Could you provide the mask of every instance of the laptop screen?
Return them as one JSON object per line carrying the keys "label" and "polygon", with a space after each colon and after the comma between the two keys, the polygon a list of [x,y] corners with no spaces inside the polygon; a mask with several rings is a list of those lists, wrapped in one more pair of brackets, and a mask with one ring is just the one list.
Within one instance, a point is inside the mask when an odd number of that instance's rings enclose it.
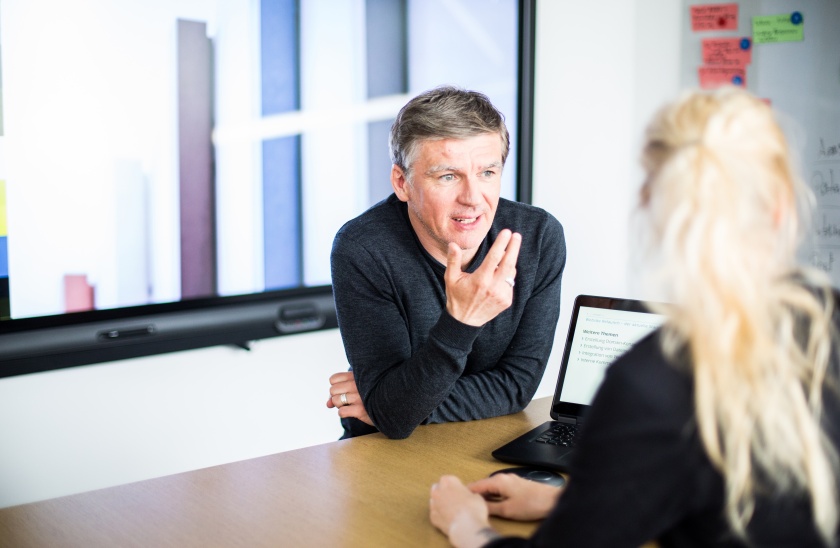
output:
{"label": "laptop screen", "polygon": [[642,301],[589,296],[582,295],[576,299],[555,395],[555,408],[558,403],[586,406],[590,404],[604,376],[606,368],[618,357],[639,340],[660,326],[664,321],[664,316],[647,311]]}

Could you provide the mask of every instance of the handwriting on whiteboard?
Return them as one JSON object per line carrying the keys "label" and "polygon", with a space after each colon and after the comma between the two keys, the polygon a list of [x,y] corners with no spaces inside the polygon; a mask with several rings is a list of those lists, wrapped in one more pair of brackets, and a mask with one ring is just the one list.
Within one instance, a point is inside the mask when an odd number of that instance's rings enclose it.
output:
{"label": "handwriting on whiteboard", "polygon": [[836,262],[834,251],[830,250],[826,250],[818,250],[813,253],[811,257],[811,265],[830,274],[834,273]]}
{"label": "handwriting on whiteboard", "polygon": [[831,247],[840,245],[840,208],[834,207],[821,207],[814,217],[814,223],[813,228],[816,239],[815,243],[819,246],[827,246]]}
{"label": "handwriting on whiteboard", "polygon": [[831,142],[827,142],[822,136],[819,140],[820,146],[818,153],[819,160],[836,159],[840,159],[840,142],[836,143]]}
{"label": "handwriting on whiteboard", "polygon": [[840,195],[840,180],[837,179],[834,169],[830,167],[823,169],[814,169],[810,180],[812,188],[818,198],[834,195]]}

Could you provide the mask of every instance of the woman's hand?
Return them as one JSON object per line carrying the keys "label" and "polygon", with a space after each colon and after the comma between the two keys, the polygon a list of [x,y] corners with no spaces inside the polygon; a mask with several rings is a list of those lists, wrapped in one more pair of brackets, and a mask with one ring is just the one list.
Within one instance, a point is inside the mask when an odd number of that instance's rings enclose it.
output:
{"label": "woman's hand", "polygon": [[521,521],[539,520],[545,518],[555,505],[563,489],[549,485],[528,480],[513,474],[501,473],[475,482],[467,486],[470,491],[482,496],[487,502],[487,507],[490,514],[501,517]]}
{"label": "woman's hand", "polygon": [[487,505],[482,497],[470,491],[457,477],[447,475],[440,478],[439,482],[432,486],[430,497],[430,519],[433,525],[446,535],[451,543],[458,548],[467,548],[480,547],[499,535],[490,528]]}

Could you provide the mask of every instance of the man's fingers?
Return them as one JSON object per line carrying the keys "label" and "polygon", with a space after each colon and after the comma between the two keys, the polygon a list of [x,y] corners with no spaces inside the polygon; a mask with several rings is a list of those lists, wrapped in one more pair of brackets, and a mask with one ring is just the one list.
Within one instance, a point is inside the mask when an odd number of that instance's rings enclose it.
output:
{"label": "man's fingers", "polygon": [[362,401],[360,394],[354,391],[352,392],[339,392],[331,396],[327,407],[335,407],[339,409],[356,405],[364,410],[364,406],[361,405]]}
{"label": "man's fingers", "polygon": [[350,393],[357,394],[358,390],[354,382],[344,382],[331,385],[329,390],[330,396],[338,396],[343,393],[352,394]]}
{"label": "man's fingers", "polygon": [[448,244],[447,267],[444,278],[446,286],[446,309],[451,316],[460,322],[475,326],[483,325],[494,318],[502,311],[510,307],[512,300],[516,274],[516,264],[521,244],[521,235],[515,235],[508,229],[503,229],[496,238],[481,265],[472,273],[463,273],[460,268],[461,250],[453,243]]}
{"label": "man's fingers", "polygon": [[505,252],[499,264],[499,269],[505,277],[510,276],[512,271],[515,276],[515,268],[521,246],[522,238],[520,233],[513,233],[505,250]]}
{"label": "man's fingers", "polygon": [[[358,401],[357,395],[351,395],[350,393],[346,393],[342,392],[331,396],[331,401],[334,407],[339,408],[345,407],[350,405],[356,401]],[[341,397],[343,393],[345,396],[343,401]],[[348,402],[345,405],[344,401]]]}
{"label": "man's fingers", "polygon": [[489,275],[493,275],[497,270],[506,254],[506,250],[513,234],[509,229],[503,229],[499,234],[488,252],[486,257],[479,268],[476,271],[476,273],[483,272]]}
{"label": "man's fingers", "polygon": [[461,265],[462,251],[456,243],[450,242],[448,245],[447,262],[447,266],[445,274],[445,278],[448,279],[461,274]]}
{"label": "man's fingers", "polygon": [[336,373],[329,377],[329,381],[331,385],[338,383],[351,381],[355,382],[354,375],[352,371],[342,372]]}
{"label": "man's fingers", "polygon": [[351,417],[356,418],[372,426],[373,423],[366,411],[364,406],[356,384],[354,375],[352,371],[347,371],[334,374],[330,378],[330,396],[326,404],[328,408],[337,408],[339,417],[344,418]]}
{"label": "man's fingers", "polygon": [[488,252],[488,258],[493,258],[492,262],[494,266],[498,265],[501,261],[505,254],[505,251],[512,237],[512,232],[508,229],[502,229]]}
{"label": "man's fingers", "polygon": [[363,405],[361,405],[361,401],[356,401],[355,404],[344,406],[340,404],[336,406],[339,418],[348,418],[350,417],[359,419],[368,424],[372,425],[372,422],[367,413]]}
{"label": "man's fingers", "polygon": [[375,426],[369,416],[361,405],[355,405],[338,408],[338,414],[340,418],[355,418],[371,426]]}

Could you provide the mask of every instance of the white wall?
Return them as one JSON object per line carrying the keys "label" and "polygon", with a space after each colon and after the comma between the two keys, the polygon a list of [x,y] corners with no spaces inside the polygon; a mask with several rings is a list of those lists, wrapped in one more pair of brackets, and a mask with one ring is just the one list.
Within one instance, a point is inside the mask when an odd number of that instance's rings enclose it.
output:
{"label": "white wall", "polygon": [[679,84],[680,19],[682,3],[671,0],[602,0],[594,10],[592,3],[567,0],[538,0],[536,65],[534,203],[556,215],[566,231],[567,263],[563,281],[561,310],[554,350],[537,396],[553,394],[574,297],[583,294],[642,298],[631,286],[628,262],[634,246],[627,227],[642,175],[638,160],[644,126],[655,109],[677,92]]}
{"label": "white wall", "polygon": [[0,380],[0,507],[151,478],[269,454],[339,439],[342,431],[333,411],[326,409],[330,373],[348,369],[337,329],[260,341],[249,352],[233,347],[218,347],[8,378]]}
{"label": "white wall", "polygon": [[[325,409],[329,374],[348,367],[337,330],[258,341],[250,353],[228,346],[0,379],[0,507],[8,506],[240,460],[334,440],[342,433],[334,411]],[[534,203],[554,213],[566,228],[568,259],[556,348],[537,396],[552,394],[572,301],[578,293],[632,295],[628,281],[627,260],[633,249],[625,228],[641,176],[636,161],[643,124],[655,107],[677,90],[680,3],[672,0],[602,0],[594,11],[591,3],[566,0],[538,0]]]}

